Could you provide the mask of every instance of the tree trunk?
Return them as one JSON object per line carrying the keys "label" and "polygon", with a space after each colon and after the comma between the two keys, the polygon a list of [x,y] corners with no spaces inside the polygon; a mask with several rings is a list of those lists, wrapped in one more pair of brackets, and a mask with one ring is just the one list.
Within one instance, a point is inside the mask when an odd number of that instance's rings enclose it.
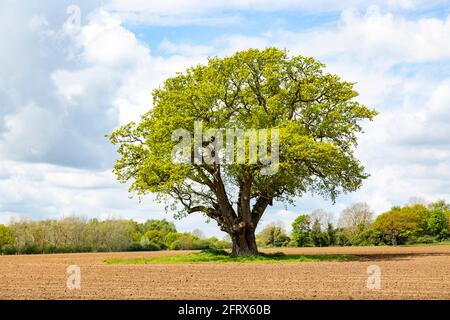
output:
{"label": "tree trunk", "polygon": [[392,244],[393,246],[397,246],[397,234],[396,232],[392,232]]}
{"label": "tree trunk", "polygon": [[239,256],[253,256],[258,253],[255,236],[255,230],[252,228],[241,228],[231,235],[232,243],[232,255]]}

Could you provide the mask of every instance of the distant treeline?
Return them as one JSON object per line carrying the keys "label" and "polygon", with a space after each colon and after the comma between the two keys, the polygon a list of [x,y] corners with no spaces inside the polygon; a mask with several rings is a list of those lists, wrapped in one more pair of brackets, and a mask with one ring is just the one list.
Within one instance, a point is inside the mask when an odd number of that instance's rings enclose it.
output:
{"label": "distant treeline", "polygon": [[332,222],[332,215],[322,210],[317,210],[312,213],[298,216],[292,224],[292,235],[287,234],[281,224],[274,223],[268,226],[257,235],[258,246],[265,247],[275,247],[290,246],[294,247],[329,246],[359,246],[413,244],[436,243],[450,240],[450,205],[442,200],[431,204],[411,203],[402,207],[394,207],[387,212],[381,214],[373,221],[373,213],[368,205],[364,203],[357,203],[342,211],[336,227]]}
{"label": "distant treeline", "polygon": [[[282,247],[286,246],[297,247],[396,245],[401,244],[435,243],[450,240],[450,206],[444,200],[429,204],[415,203],[399,207],[395,207],[373,219],[374,214],[366,203],[357,203],[342,211],[336,227],[333,223],[333,215],[323,210],[316,210],[309,214],[299,215],[292,224],[292,231],[289,236],[281,224],[274,223],[269,225],[257,234],[257,242],[259,247]],[[204,249],[223,249],[232,247],[230,241],[211,237],[206,239],[199,230],[182,233],[178,232],[174,224],[165,220],[149,220],[144,223],[138,223],[132,220],[101,220],[72,217],[56,220],[30,221],[26,220],[14,222],[7,226],[0,224],[0,254],[27,254],[50,253],[127,251],[179,250]]]}
{"label": "distant treeline", "polygon": [[146,251],[161,250],[222,249],[231,247],[231,243],[214,237],[204,238],[199,230],[192,233],[181,233],[177,231],[173,223],[163,220],[149,220],[142,224],[131,220],[110,220],[100,221],[96,219],[86,219],[73,217],[58,220],[24,221],[14,222],[7,226],[0,224],[0,254],[28,254],[51,253],[88,252],[126,251]]}

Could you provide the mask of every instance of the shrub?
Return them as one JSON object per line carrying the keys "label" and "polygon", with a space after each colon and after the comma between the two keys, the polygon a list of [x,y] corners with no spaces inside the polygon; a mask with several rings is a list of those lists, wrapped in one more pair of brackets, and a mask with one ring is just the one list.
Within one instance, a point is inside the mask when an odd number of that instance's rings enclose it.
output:
{"label": "shrub", "polygon": [[190,250],[195,249],[194,242],[200,240],[188,233],[182,233],[178,238],[178,239],[173,242],[170,247],[170,249],[175,250]]}
{"label": "shrub", "polygon": [[371,228],[363,231],[355,235],[350,241],[351,245],[362,246],[368,246],[375,245],[377,246],[382,245],[386,245],[390,240],[388,236],[381,231]]}
{"label": "shrub", "polygon": [[350,246],[351,244],[351,238],[350,234],[345,230],[347,229],[338,229],[336,233],[336,244],[339,246]]}
{"label": "shrub", "polygon": [[231,248],[232,244],[228,241],[220,240],[217,238],[215,237],[211,237],[207,239],[207,240],[210,245],[211,248],[216,249],[222,249]]}
{"label": "shrub", "polygon": [[[143,238],[147,238],[147,241],[151,243],[157,244],[160,248],[165,249],[166,249],[166,246],[164,241],[165,237],[165,235],[162,231],[156,230],[149,230],[144,234]],[[142,237],[141,240],[142,242]]]}
{"label": "shrub", "polygon": [[181,234],[177,232],[169,232],[169,233],[165,235],[164,241],[165,245],[167,248],[171,248],[174,242],[178,240],[180,238]]}
{"label": "shrub", "polygon": [[140,244],[141,250],[146,251],[156,251],[161,250],[161,248],[160,244],[153,241],[149,239],[150,238],[146,235],[141,237]]}
{"label": "shrub", "polygon": [[17,253],[17,249],[11,244],[6,244],[1,247],[1,253],[5,255],[12,255]]}
{"label": "shrub", "polygon": [[290,239],[287,235],[282,227],[276,223],[272,223],[265,228],[259,233],[256,235],[257,241],[258,246],[274,247],[280,247],[287,246],[290,240]]}
{"label": "shrub", "polygon": [[429,235],[426,235],[418,237],[411,236],[406,243],[407,244],[429,244],[438,242],[438,240],[436,237]]}

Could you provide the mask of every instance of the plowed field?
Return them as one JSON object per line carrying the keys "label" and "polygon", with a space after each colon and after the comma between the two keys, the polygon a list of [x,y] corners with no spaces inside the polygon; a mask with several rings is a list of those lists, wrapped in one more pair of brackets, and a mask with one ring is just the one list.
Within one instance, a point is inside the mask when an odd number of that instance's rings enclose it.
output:
{"label": "plowed field", "polygon": [[[106,258],[149,257],[156,255],[183,254],[183,252],[95,253],[16,256],[0,256],[0,299],[450,299],[450,246],[425,246],[421,247],[401,247],[310,248],[275,250],[266,251],[282,251],[286,253],[323,254],[357,254],[357,260],[353,261],[286,263],[231,263],[119,265],[108,265],[103,262]],[[81,289],[69,290],[66,285],[67,279],[66,268],[70,265],[79,265],[81,272]],[[370,289],[366,286],[369,275],[366,269],[373,264],[380,268],[381,289]]]}

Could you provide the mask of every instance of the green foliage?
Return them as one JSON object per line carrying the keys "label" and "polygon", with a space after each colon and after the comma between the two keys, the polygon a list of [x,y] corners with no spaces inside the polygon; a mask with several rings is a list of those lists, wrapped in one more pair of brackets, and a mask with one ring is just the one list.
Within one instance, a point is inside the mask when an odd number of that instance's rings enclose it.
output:
{"label": "green foliage", "polygon": [[370,228],[356,234],[350,241],[354,245],[384,245],[389,244],[394,245],[401,244],[432,243],[446,239],[449,235],[449,221],[448,219],[449,205],[441,200],[426,206],[422,204],[407,205],[402,207],[398,206],[394,207],[388,212],[379,215]]}
{"label": "green foliage", "polygon": [[210,248],[221,249],[226,249],[231,247],[231,243],[229,241],[221,240],[215,237],[211,237],[206,241],[210,244]]}
{"label": "green foliage", "polygon": [[264,247],[279,247],[288,246],[290,239],[287,235],[284,229],[280,226],[276,224],[270,224],[265,228],[256,236],[258,245]]}
{"label": "green foliage", "polygon": [[169,249],[174,250],[186,250],[195,249],[194,244],[198,239],[190,234],[188,233],[184,233],[179,235],[179,237],[175,241],[170,244]]}
{"label": "green foliage", "polygon": [[324,232],[324,241],[327,246],[332,246],[336,244],[337,235],[336,237],[336,235],[337,231],[336,231],[331,223],[328,223],[326,232]]}
{"label": "green foliage", "polygon": [[[289,56],[287,52],[276,48],[254,49],[238,52],[230,57],[222,58],[214,57],[209,59],[207,65],[198,65],[166,80],[162,86],[153,92],[153,108],[141,118],[140,123],[130,123],[109,134],[110,142],[117,145],[120,156],[113,169],[120,183],[130,182],[130,191],[140,196],[155,192],[160,200],[166,200],[170,208],[179,208],[178,218],[198,211],[217,221],[221,229],[230,234],[237,245],[237,231],[245,228],[250,232],[254,232],[261,217],[269,204],[275,201],[289,201],[308,192],[313,192],[334,200],[340,194],[357,190],[368,175],[354,154],[358,134],[362,131],[361,122],[372,118],[378,113],[355,101],[358,94],[354,89],[354,83],[343,81],[336,75],[325,73],[323,64],[310,57]],[[264,174],[266,166],[261,163],[251,164],[222,163],[218,164],[173,164],[172,151],[179,142],[172,139],[172,134],[181,128],[193,134],[195,121],[203,121],[203,131],[210,129],[279,129],[280,153],[278,172],[269,176]],[[194,142],[192,138],[186,149],[190,152],[186,158],[192,157]],[[252,242],[247,247],[254,247]]]}
{"label": "green foliage", "polygon": [[296,218],[292,224],[292,237],[294,241],[294,244],[299,247],[304,247],[309,246],[311,245],[311,241],[310,234],[311,233],[310,218],[308,215],[301,215]]}
{"label": "green foliage", "polygon": [[[17,221],[8,226],[0,225],[0,254],[27,254],[50,253],[129,251],[151,251],[168,249],[177,250],[225,249],[231,248],[230,240],[220,240],[216,237],[206,238],[199,231],[179,233],[171,222],[164,220],[149,220],[141,224],[131,220],[110,220],[100,221],[96,219],[89,220],[73,217],[57,220],[29,221]],[[269,225],[257,236],[259,245],[268,247],[295,246],[349,246],[392,245],[394,235],[398,244],[443,243],[448,242],[450,209],[444,200],[425,206],[421,204],[394,207],[388,212],[381,214],[370,226],[362,225],[356,228],[352,225],[335,229],[331,223],[325,224],[316,219],[311,227],[311,215],[299,215],[292,224],[292,241],[282,228],[275,224]]]}
{"label": "green foliage", "polygon": [[[285,52],[275,48],[269,48],[262,51],[255,49],[239,52],[228,58],[210,58],[208,64],[193,67],[175,77],[166,80],[163,87],[154,91],[154,108],[144,115],[140,124],[131,123],[110,134],[111,142],[119,145],[118,151],[123,157],[116,162],[115,171],[120,181],[133,180],[131,189],[141,194],[152,192],[169,193],[187,179],[198,181],[195,171],[187,165],[174,165],[171,161],[171,153],[176,143],[171,138],[175,129],[184,128],[193,132],[194,121],[201,120],[207,121],[210,128],[280,128],[283,158],[282,172],[265,180],[258,176],[253,185],[255,192],[267,192],[269,188],[277,190],[286,184],[286,192],[293,194],[302,193],[307,185],[335,196],[341,188],[352,191],[358,187],[365,176],[362,168],[353,156],[351,148],[356,142],[356,133],[362,131],[358,121],[373,118],[377,113],[352,100],[357,96],[352,83],[341,81],[339,76],[323,73],[324,65],[314,59],[300,56],[290,57]],[[226,173],[237,178],[247,167],[231,166]],[[323,173],[316,179],[312,179],[316,170]],[[308,163],[300,167],[298,161]],[[305,168],[315,167],[314,172]],[[315,120],[316,126],[310,125]]]}
{"label": "green foliage", "polygon": [[386,245],[391,242],[390,241],[390,237],[386,236],[384,232],[377,230],[373,228],[368,228],[370,229],[365,229],[355,235],[354,235],[349,239],[350,245],[361,246],[369,246],[374,245],[379,246]]}
{"label": "green foliage", "polygon": [[176,232],[171,232],[167,234],[166,235],[164,241],[164,242],[167,247],[167,248],[172,249],[173,247],[173,243],[175,243],[180,237],[181,235],[182,234],[175,231]]}
{"label": "green foliage", "polygon": [[438,241],[438,239],[434,236],[429,235],[426,235],[418,237],[414,236],[410,236],[405,243],[406,244],[410,245],[411,244],[428,244],[437,243]]}
{"label": "green foliage", "polygon": [[189,233],[178,233],[174,225],[166,220],[149,220],[142,224],[131,220],[110,220],[100,221],[96,219],[87,220],[81,218],[71,217],[58,220],[28,221],[21,221],[13,223],[9,226],[0,225],[0,253],[9,254],[69,253],[74,252],[98,252],[121,251],[148,251],[163,250],[168,248],[177,249],[231,248],[231,244],[226,241],[222,241],[214,237],[207,239],[201,239]]}
{"label": "green foliage", "polygon": [[389,211],[378,216],[374,222],[370,223],[372,215],[370,208],[365,203],[358,203],[349,207],[342,212],[339,221],[340,228],[335,229],[330,222],[325,230],[319,218],[315,219],[311,227],[310,222],[312,216],[302,215],[293,220],[292,229],[293,245],[301,247],[309,245],[318,246],[336,245],[341,246],[377,246],[403,244],[413,244],[442,242],[449,238],[450,222],[450,206],[445,201],[441,200],[426,206],[421,203],[403,206],[395,206]]}
{"label": "green foliage", "polygon": [[45,253],[68,252],[107,251],[114,251],[125,250],[131,242],[129,224],[125,221],[113,220],[109,220],[101,222],[95,219],[88,221],[84,219],[71,217],[58,220],[28,221],[20,221],[12,223],[10,226],[14,236],[14,241],[13,246],[18,253]]}
{"label": "green foliage", "polygon": [[124,259],[116,258],[103,261],[108,264],[142,264],[163,263],[167,264],[186,263],[246,263],[250,262],[263,263],[288,262],[307,262],[330,261],[342,261],[355,259],[355,257],[350,255],[310,255],[288,254],[279,253],[267,254],[260,253],[254,256],[244,257],[234,256],[227,252],[222,250],[206,250],[199,253],[178,254],[174,255],[148,258],[138,258]]}
{"label": "green foliage", "polygon": [[[148,251],[156,251],[161,250],[161,247],[160,242],[158,243],[151,239],[146,235],[143,235],[140,240],[139,244],[140,245],[135,247],[137,247],[137,251],[143,250]],[[133,246],[130,248],[134,248]]]}
{"label": "green foliage", "polygon": [[413,235],[417,236],[421,236],[426,235],[429,233],[428,225],[428,221],[431,215],[431,211],[425,205],[421,204],[414,204],[416,205],[411,205],[402,207],[400,210],[403,210],[404,212],[408,212],[411,217],[415,216],[417,220],[417,224],[414,229],[410,231]]}
{"label": "green foliage", "polygon": [[144,224],[139,226],[140,230],[144,233],[150,231],[159,231],[163,234],[166,234],[171,232],[175,232],[177,231],[175,226],[173,222],[169,222],[165,219],[161,220],[156,220],[152,219],[154,220],[147,220]]}
{"label": "green foliage", "polygon": [[352,237],[350,233],[345,229],[341,228],[336,230],[336,245],[341,246],[348,246],[352,245],[351,241]]}
{"label": "green foliage", "polygon": [[11,244],[7,244],[2,246],[1,251],[0,253],[3,254],[8,255],[12,255],[17,253],[17,249]]}
{"label": "green foliage", "polygon": [[395,208],[378,216],[372,226],[376,230],[382,232],[386,235],[391,235],[391,244],[395,246],[395,245],[403,243],[406,238],[415,230],[420,226],[421,219],[427,209],[422,205],[416,205],[414,206],[406,206],[402,208]]}
{"label": "green foliage", "polygon": [[321,227],[319,220],[315,220],[311,228],[311,232],[310,234],[311,240],[314,246],[319,247],[327,246],[326,245],[326,238],[324,233],[322,232]]}
{"label": "green foliage", "polygon": [[11,252],[11,247],[14,241],[13,231],[10,227],[0,224],[0,255],[3,251],[6,255],[9,252]]}
{"label": "green foliage", "polygon": [[439,239],[445,239],[449,234],[449,225],[448,218],[444,211],[440,209],[433,209],[431,212],[429,217],[427,221],[427,225],[428,233],[433,236],[437,237]]}
{"label": "green foliage", "polygon": [[165,234],[163,231],[159,230],[149,230],[142,236],[147,239],[149,240],[147,241],[160,245],[164,245],[164,242]]}

